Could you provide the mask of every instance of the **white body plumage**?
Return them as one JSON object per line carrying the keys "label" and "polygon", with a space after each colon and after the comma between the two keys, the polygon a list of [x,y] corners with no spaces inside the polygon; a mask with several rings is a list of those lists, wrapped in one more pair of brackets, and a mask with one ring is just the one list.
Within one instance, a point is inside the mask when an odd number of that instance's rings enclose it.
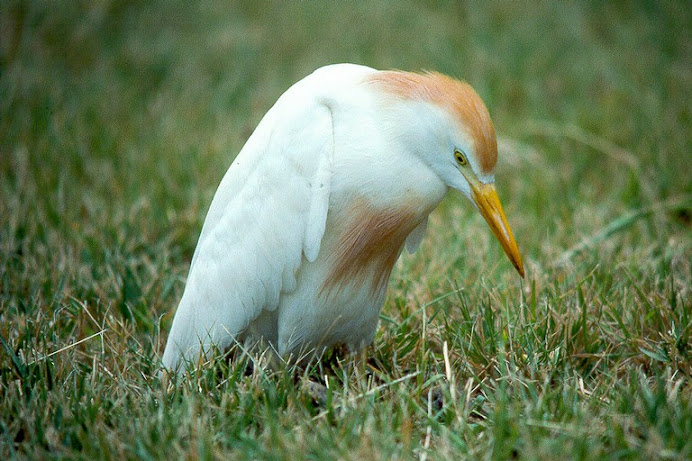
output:
{"label": "white body plumage", "polygon": [[356,349],[373,341],[391,270],[405,243],[414,251],[424,234],[427,217],[452,186],[473,199],[473,188],[446,154],[457,146],[468,152],[468,165],[483,184],[493,183],[493,173],[478,158],[478,140],[451,111],[422,97],[402,97],[401,85],[388,90],[375,69],[347,64],[322,67],[287,90],[266,114],[222,179],[206,218],[192,261],[184,293],[177,309],[163,357],[163,366],[174,370],[215,346],[222,350],[236,341],[262,339],[283,356],[342,343]]}

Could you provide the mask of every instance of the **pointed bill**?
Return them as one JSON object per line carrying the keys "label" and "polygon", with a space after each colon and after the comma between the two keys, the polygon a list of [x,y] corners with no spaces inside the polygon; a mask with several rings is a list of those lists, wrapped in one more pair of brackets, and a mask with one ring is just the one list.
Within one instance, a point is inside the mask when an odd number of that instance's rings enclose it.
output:
{"label": "pointed bill", "polygon": [[498,196],[495,188],[493,184],[481,184],[473,187],[473,198],[481,214],[487,222],[503,249],[522,278],[525,276],[523,265],[520,253],[512,232],[504,213]]}

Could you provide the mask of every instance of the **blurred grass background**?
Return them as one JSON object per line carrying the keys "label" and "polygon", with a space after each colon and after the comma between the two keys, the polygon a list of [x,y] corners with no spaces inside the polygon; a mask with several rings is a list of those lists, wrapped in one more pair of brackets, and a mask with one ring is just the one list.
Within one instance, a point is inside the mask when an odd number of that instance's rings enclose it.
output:
{"label": "blurred grass background", "polygon": [[[685,459],[692,455],[691,361],[692,219],[691,143],[692,13],[686,1],[636,2],[357,1],[351,2],[1,1],[0,6],[0,430],[1,457],[222,457],[379,459],[393,457],[524,459],[666,458]],[[337,367],[331,375],[330,398],[325,409],[307,401],[290,373],[242,375],[243,364],[212,364],[179,388],[167,393],[156,376],[157,363],[208,204],[224,172],[266,110],[287,87],[321,65],[349,61],[381,68],[437,70],[469,81],[486,100],[500,138],[497,186],[528,267],[528,279],[520,282],[479,216],[459,197],[449,197],[433,215],[422,249],[397,264],[378,336],[364,368]],[[319,367],[305,374],[324,381],[324,370]]]}

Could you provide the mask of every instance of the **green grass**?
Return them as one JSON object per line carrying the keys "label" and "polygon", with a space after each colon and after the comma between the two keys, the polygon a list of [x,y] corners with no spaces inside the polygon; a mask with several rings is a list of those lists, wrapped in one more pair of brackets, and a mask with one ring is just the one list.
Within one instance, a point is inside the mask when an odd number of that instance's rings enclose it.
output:
{"label": "green grass", "polygon": [[[88,2],[0,1],[0,459],[37,458],[485,459],[689,459],[692,455],[692,113],[692,12],[684,2],[465,2],[241,2],[230,6],[223,2]],[[195,376],[166,388],[157,375],[160,355],[208,204],[225,170],[262,115],[289,85],[323,64],[345,61],[387,68],[438,70],[468,80],[487,101],[500,137],[499,192],[525,258],[528,278],[520,281],[479,215],[459,196],[449,197],[432,216],[427,236],[418,253],[397,263],[375,343],[367,352],[368,362],[319,364],[306,370],[245,371],[248,358],[205,365]],[[328,402],[316,405],[300,385],[307,378],[329,382]]]}

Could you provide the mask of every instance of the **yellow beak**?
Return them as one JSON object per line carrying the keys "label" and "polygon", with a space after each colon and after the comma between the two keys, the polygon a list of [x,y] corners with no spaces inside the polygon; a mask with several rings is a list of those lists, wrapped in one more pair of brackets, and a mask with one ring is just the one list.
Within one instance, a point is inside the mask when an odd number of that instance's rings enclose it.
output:
{"label": "yellow beak", "polygon": [[485,219],[507,255],[514,266],[523,279],[525,275],[521,256],[510,227],[504,213],[498,196],[495,188],[493,184],[481,184],[472,186],[473,194],[473,198],[481,214]]}

